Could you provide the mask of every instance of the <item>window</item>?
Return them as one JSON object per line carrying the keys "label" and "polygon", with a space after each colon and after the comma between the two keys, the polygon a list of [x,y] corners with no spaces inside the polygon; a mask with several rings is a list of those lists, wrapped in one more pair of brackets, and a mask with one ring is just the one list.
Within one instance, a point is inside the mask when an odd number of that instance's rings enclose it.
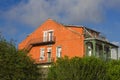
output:
{"label": "window", "polygon": [[50,53],[52,52],[52,48],[47,48],[47,52]]}
{"label": "window", "polygon": [[57,47],[56,50],[56,57],[60,58],[61,56],[61,49],[62,51],[61,47]]}
{"label": "window", "polygon": [[92,55],[92,51],[91,46],[88,46],[88,56],[91,56]]}
{"label": "window", "polygon": [[51,32],[48,32],[48,37],[49,35],[48,40],[51,41],[53,40],[53,31],[49,31]]}
{"label": "window", "polygon": [[53,30],[47,30],[49,31],[44,31],[43,34],[43,40],[44,42],[48,41],[52,41],[53,39]]}
{"label": "window", "polygon": [[42,48],[40,50],[40,60],[44,60],[45,58],[45,50],[46,49]]}
{"label": "window", "polygon": [[43,34],[43,40],[44,42],[47,41],[47,31],[44,31]]}
{"label": "window", "polygon": [[51,62],[51,60],[52,48],[47,48],[47,61],[50,62]]}

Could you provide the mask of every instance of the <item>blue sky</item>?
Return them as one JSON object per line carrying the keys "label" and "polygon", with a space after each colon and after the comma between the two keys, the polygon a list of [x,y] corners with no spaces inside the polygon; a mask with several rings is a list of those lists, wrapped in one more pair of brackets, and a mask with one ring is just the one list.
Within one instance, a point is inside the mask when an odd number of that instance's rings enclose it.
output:
{"label": "blue sky", "polygon": [[82,25],[96,30],[101,32],[107,37],[110,42],[113,42],[119,45],[120,45],[120,8],[120,0],[0,0],[0,32],[2,32],[2,33],[7,40],[13,39],[17,41],[16,44],[17,44],[22,41],[25,37],[33,31],[42,23],[47,19],[50,18],[64,24],[69,25]]}

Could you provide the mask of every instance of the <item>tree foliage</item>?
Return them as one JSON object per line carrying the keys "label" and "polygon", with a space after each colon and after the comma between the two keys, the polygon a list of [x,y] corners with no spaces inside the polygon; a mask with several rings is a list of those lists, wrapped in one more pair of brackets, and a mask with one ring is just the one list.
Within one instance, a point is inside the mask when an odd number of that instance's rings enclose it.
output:
{"label": "tree foliage", "polygon": [[107,71],[109,78],[110,76],[110,80],[120,80],[120,60],[111,60],[111,61],[107,63],[108,68],[107,69],[108,73]]}
{"label": "tree foliage", "polygon": [[65,58],[61,58],[57,60],[57,62],[53,64],[49,70],[48,76],[48,80],[107,80],[108,78],[106,68],[104,61],[101,60],[97,58],[92,57],[88,58],[89,57],[81,58],[75,57],[71,59],[70,59],[66,57]]}
{"label": "tree foliage", "polygon": [[120,80],[120,60],[116,60],[104,61],[98,58],[92,57],[86,57],[82,58],[76,57],[70,59],[67,57],[63,57],[65,58],[60,58],[54,63],[52,65],[49,69],[48,76],[48,78],[46,79],[51,80]]}
{"label": "tree foliage", "polygon": [[0,36],[0,80],[37,80],[39,75],[37,65],[35,65],[33,60],[29,57],[28,57],[26,52],[20,51],[17,50],[15,46],[14,46],[12,42],[10,42],[6,41],[3,37]]}

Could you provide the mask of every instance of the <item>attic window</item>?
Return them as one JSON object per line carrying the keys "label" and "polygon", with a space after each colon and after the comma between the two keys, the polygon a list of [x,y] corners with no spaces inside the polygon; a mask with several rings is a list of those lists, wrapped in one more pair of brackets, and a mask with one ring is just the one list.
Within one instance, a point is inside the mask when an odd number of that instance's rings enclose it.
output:
{"label": "attic window", "polygon": [[52,41],[53,39],[53,30],[46,30],[48,31],[44,31],[43,34],[43,40],[44,42],[48,41]]}

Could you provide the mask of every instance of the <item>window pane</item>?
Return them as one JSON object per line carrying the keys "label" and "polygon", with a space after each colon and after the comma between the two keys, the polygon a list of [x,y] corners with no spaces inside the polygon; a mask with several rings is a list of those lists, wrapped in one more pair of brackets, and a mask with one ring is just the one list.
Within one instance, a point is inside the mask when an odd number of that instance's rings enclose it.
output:
{"label": "window pane", "polygon": [[44,31],[43,34],[43,41],[47,41],[47,31]]}
{"label": "window pane", "polygon": [[49,32],[49,41],[52,41],[53,36],[53,32]]}
{"label": "window pane", "polygon": [[57,57],[61,57],[61,47],[57,47],[56,55]]}
{"label": "window pane", "polygon": [[41,48],[40,51],[40,59],[43,60],[44,58],[45,49],[43,48]]}

